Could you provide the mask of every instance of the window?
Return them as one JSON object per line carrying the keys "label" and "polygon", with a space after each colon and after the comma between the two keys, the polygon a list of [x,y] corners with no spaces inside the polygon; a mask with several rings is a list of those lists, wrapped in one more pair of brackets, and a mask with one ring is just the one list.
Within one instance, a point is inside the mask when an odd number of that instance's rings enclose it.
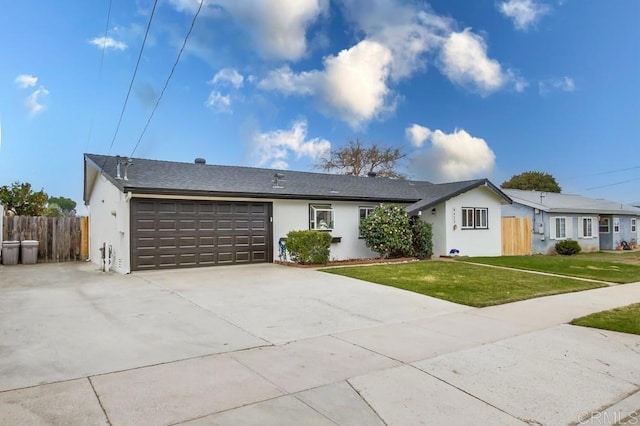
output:
{"label": "window", "polygon": [[631,218],[631,232],[633,233],[637,232],[637,219],[635,218]]}
{"label": "window", "polygon": [[619,218],[615,217],[614,219],[613,217],[613,232],[615,233],[619,233],[620,231],[620,223]]}
{"label": "window", "polygon": [[581,219],[580,217],[579,233],[579,237],[582,238],[593,238],[593,218],[589,217],[582,217]]}
{"label": "window", "polygon": [[[375,208],[376,207],[370,206],[360,206],[359,209],[359,229],[361,224],[363,220],[367,218]],[[360,231],[359,232],[359,237],[362,238],[362,235]]]}
{"label": "window", "polygon": [[462,207],[462,229],[488,229],[488,208],[466,208]]}
{"label": "window", "polygon": [[334,229],[334,211],[331,207],[331,205],[310,204],[309,225],[309,229],[325,230],[329,231]]}
{"label": "window", "polygon": [[610,231],[610,219],[606,217],[601,217],[599,223],[599,233],[609,233]]}
{"label": "window", "polygon": [[[549,229],[550,239],[559,240],[567,239],[571,238],[572,222],[571,217],[551,217]],[[582,224],[579,225],[582,226]]]}

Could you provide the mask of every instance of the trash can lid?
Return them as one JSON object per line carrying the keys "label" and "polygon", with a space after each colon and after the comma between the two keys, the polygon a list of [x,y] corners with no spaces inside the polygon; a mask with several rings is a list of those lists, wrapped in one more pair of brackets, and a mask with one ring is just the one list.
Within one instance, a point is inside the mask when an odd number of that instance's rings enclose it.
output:
{"label": "trash can lid", "polygon": [[11,248],[14,247],[19,247],[20,245],[20,241],[8,240],[2,242],[3,247]]}
{"label": "trash can lid", "polygon": [[22,243],[23,246],[35,246],[39,245],[39,242],[36,240],[23,240]]}

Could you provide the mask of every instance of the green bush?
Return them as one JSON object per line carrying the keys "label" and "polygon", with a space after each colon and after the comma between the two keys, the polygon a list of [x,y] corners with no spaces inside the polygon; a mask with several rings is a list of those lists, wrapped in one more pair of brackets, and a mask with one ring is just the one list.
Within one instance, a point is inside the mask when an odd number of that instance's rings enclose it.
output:
{"label": "green bush", "polygon": [[561,255],[571,255],[575,254],[580,253],[581,247],[577,241],[573,240],[565,240],[558,242],[555,246],[556,252]]}
{"label": "green bush", "polygon": [[413,256],[414,249],[413,248],[412,233],[409,221],[409,217],[402,206],[391,204],[386,204],[377,207],[370,213],[368,217],[361,222],[360,229],[361,234],[365,240],[366,245],[381,256],[386,258],[395,257]]}
{"label": "green bush", "polygon": [[411,223],[411,227],[413,243],[413,255],[421,259],[427,259],[431,257],[433,253],[432,228],[432,225],[422,220],[418,217],[412,217],[410,221]]}
{"label": "green bush", "polygon": [[293,261],[302,264],[325,264],[329,261],[331,237],[330,233],[313,230],[302,230],[300,231],[291,231],[287,234],[286,247]]}

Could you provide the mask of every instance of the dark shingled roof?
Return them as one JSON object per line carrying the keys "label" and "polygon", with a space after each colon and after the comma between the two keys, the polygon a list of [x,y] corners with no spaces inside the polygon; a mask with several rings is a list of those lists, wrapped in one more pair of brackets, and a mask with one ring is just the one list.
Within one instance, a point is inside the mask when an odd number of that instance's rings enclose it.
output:
{"label": "dark shingled roof", "polygon": [[406,207],[408,214],[413,215],[419,212],[437,205],[442,202],[480,186],[486,185],[507,202],[511,204],[511,199],[498,188],[491,183],[488,179],[479,179],[475,180],[463,181],[439,184],[431,186],[424,194],[420,201]]}
{"label": "dark shingled roof", "polygon": [[[239,196],[261,198],[281,198],[386,201],[412,203],[415,211],[424,209],[482,184],[487,183],[506,199],[508,198],[486,180],[441,184],[434,184],[429,182],[382,178],[364,177],[234,166],[227,166],[163,161],[134,158],[127,171],[128,180],[116,179],[116,167],[117,157],[91,154],[85,154],[86,167],[91,167],[97,171],[103,170],[103,176],[124,192],[177,195]],[[278,179],[279,185],[274,184],[275,173],[281,173],[284,178]],[[88,201],[87,187],[85,189],[85,201]],[[419,207],[424,202],[426,207]],[[120,175],[124,175],[123,167]]]}

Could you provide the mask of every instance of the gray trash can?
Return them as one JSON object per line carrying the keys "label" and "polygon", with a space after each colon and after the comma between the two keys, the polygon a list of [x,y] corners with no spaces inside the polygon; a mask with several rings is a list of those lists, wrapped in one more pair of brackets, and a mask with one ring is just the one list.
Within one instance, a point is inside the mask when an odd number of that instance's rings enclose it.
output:
{"label": "gray trash can", "polygon": [[21,246],[22,264],[36,264],[37,262],[39,242],[34,240],[22,240]]}
{"label": "gray trash can", "polygon": [[2,244],[2,263],[5,265],[14,265],[18,264],[19,255],[20,249],[20,241],[4,241]]}

